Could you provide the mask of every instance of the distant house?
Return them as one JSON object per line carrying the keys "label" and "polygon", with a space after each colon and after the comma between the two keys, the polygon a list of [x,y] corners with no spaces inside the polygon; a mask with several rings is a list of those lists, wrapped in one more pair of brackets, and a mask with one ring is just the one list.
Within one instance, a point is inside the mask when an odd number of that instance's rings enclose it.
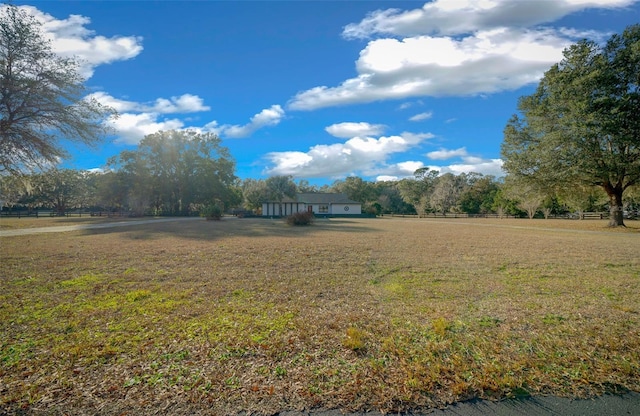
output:
{"label": "distant house", "polygon": [[271,201],[263,202],[262,207],[262,216],[277,217],[290,215],[296,212],[312,212],[317,216],[358,216],[362,214],[361,205],[360,203],[349,199],[345,194],[335,193],[299,193],[293,198],[286,197],[281,201]]}

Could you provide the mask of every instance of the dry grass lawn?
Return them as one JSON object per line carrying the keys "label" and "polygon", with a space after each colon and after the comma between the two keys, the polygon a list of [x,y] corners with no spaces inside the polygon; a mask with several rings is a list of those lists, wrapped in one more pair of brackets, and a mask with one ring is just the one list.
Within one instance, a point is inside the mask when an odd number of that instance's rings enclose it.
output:
{"label": "dry grass lawn", "polygon": [[[609,230],[605,221],[357,219],[319,220],[310,227],[291,227],[274,220],[225,218],[221,221],[191,220],[116,228],[2,238],[0,272],[0,412],[23,414],[235,414],[241,411],[266,415],[289,409],[331,408],[392,411],[434,407],[475,397],[491,399],[546,394],[577,397],[640,389],[640,224],[630,221],[626,230]],[[36,224],[3,219],[2,229],[62,224],[56,219],[38,219]]]}

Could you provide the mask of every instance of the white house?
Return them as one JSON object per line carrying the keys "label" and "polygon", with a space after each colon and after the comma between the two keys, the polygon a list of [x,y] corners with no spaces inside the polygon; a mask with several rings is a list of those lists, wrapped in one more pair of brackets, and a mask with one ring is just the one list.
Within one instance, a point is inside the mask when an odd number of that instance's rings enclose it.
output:
{"label": "white house", "polygon": [[317,216],[353,216],[362,214],[361,205],[360,203],[349,199],[345,194],[335,193],[299,193],[293,198],[286,197],[281,201],[273,201],[263,202],[262,207],[262,216],[273,217],[287,216],[297,212],[312,212]]}

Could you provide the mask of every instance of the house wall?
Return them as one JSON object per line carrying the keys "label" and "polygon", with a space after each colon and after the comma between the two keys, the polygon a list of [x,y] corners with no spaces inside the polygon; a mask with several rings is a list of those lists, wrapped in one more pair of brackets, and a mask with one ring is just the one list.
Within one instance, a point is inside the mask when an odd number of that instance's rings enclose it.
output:
{"label": "house wall", "polygon": [[[326,215],[361,215],[361,204],[318,204],[292,203],[282,203],[282,204],[270,202],[270,203],[262,203],[262,216],[270,217],[273,216],[287,216],[297,212],[306,212],[310,205],[314,214],[319,216]],[[320,205],[328,205],[328,212],[320,212]],[[282,206],[282,211],[280,211],[280,206]],[[348,206],[348,210],[344,208]]]}
{"label": "house wall", "polygon": [[357,204],[332,204],[330,207],[330,213],[337,215],[361,215],[361,205]]}
{"label": "house wall", "polygon": [[[294,203],[286,203],[262,203],[262,216],[287,216],[300,211],[306,211],[306,204],[293,202]],[[280,209],[281,206],[282,212]]]}

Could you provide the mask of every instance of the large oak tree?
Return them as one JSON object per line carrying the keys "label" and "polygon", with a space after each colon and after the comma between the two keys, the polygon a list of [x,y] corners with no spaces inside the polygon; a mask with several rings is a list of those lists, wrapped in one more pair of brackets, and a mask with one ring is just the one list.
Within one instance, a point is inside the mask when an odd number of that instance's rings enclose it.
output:
{"label": "large oak tree", "polygon": [[96,101],[85,97],[84,79],[80,73],[78,60],[60,57],[53,53],[50,44],[41,31],[41,25],[33,16],[13,5],[0,5],[0,171],[15,173],[56,163],[67,154],[59,142],[63,139],[89,144],[97,142],[105,132],[102,121],[113,112]]}
{"label": "large oak tree", "polygon": [[110,167],[124,178],[121,182],[127,184],[125,199],[130,207],[137,207],[136,210],[143,210],[151,206],[157,212],[174,215],[190,213],[199,206],[217,202],[229,206],[235,206],[241,202],[241,196],[237,189],[237,178],[234,173],[235,169],[235,162],[226,147],[222,146],[220,138],[212,133],[201,133],[191,130],[173,130],[159,132],[145,136],[136,150],[123,152],[109,161]]}
{"label": "large oak tree", "polygon": [[583,185],[601,187],[608,195],[611,215],[610,226],[623,225],[623,193],[631,187],[640,183],[640,25],[632,25],[621,34],[614,35],[602,46],[595,42],[584,40],[564,50],[564,59],[545,73],[534,94],[520,98],[518,108],[521,114],[512,116],[505,129],[502,150],[504,168],[509,174],[544,187],[559,188]]}

